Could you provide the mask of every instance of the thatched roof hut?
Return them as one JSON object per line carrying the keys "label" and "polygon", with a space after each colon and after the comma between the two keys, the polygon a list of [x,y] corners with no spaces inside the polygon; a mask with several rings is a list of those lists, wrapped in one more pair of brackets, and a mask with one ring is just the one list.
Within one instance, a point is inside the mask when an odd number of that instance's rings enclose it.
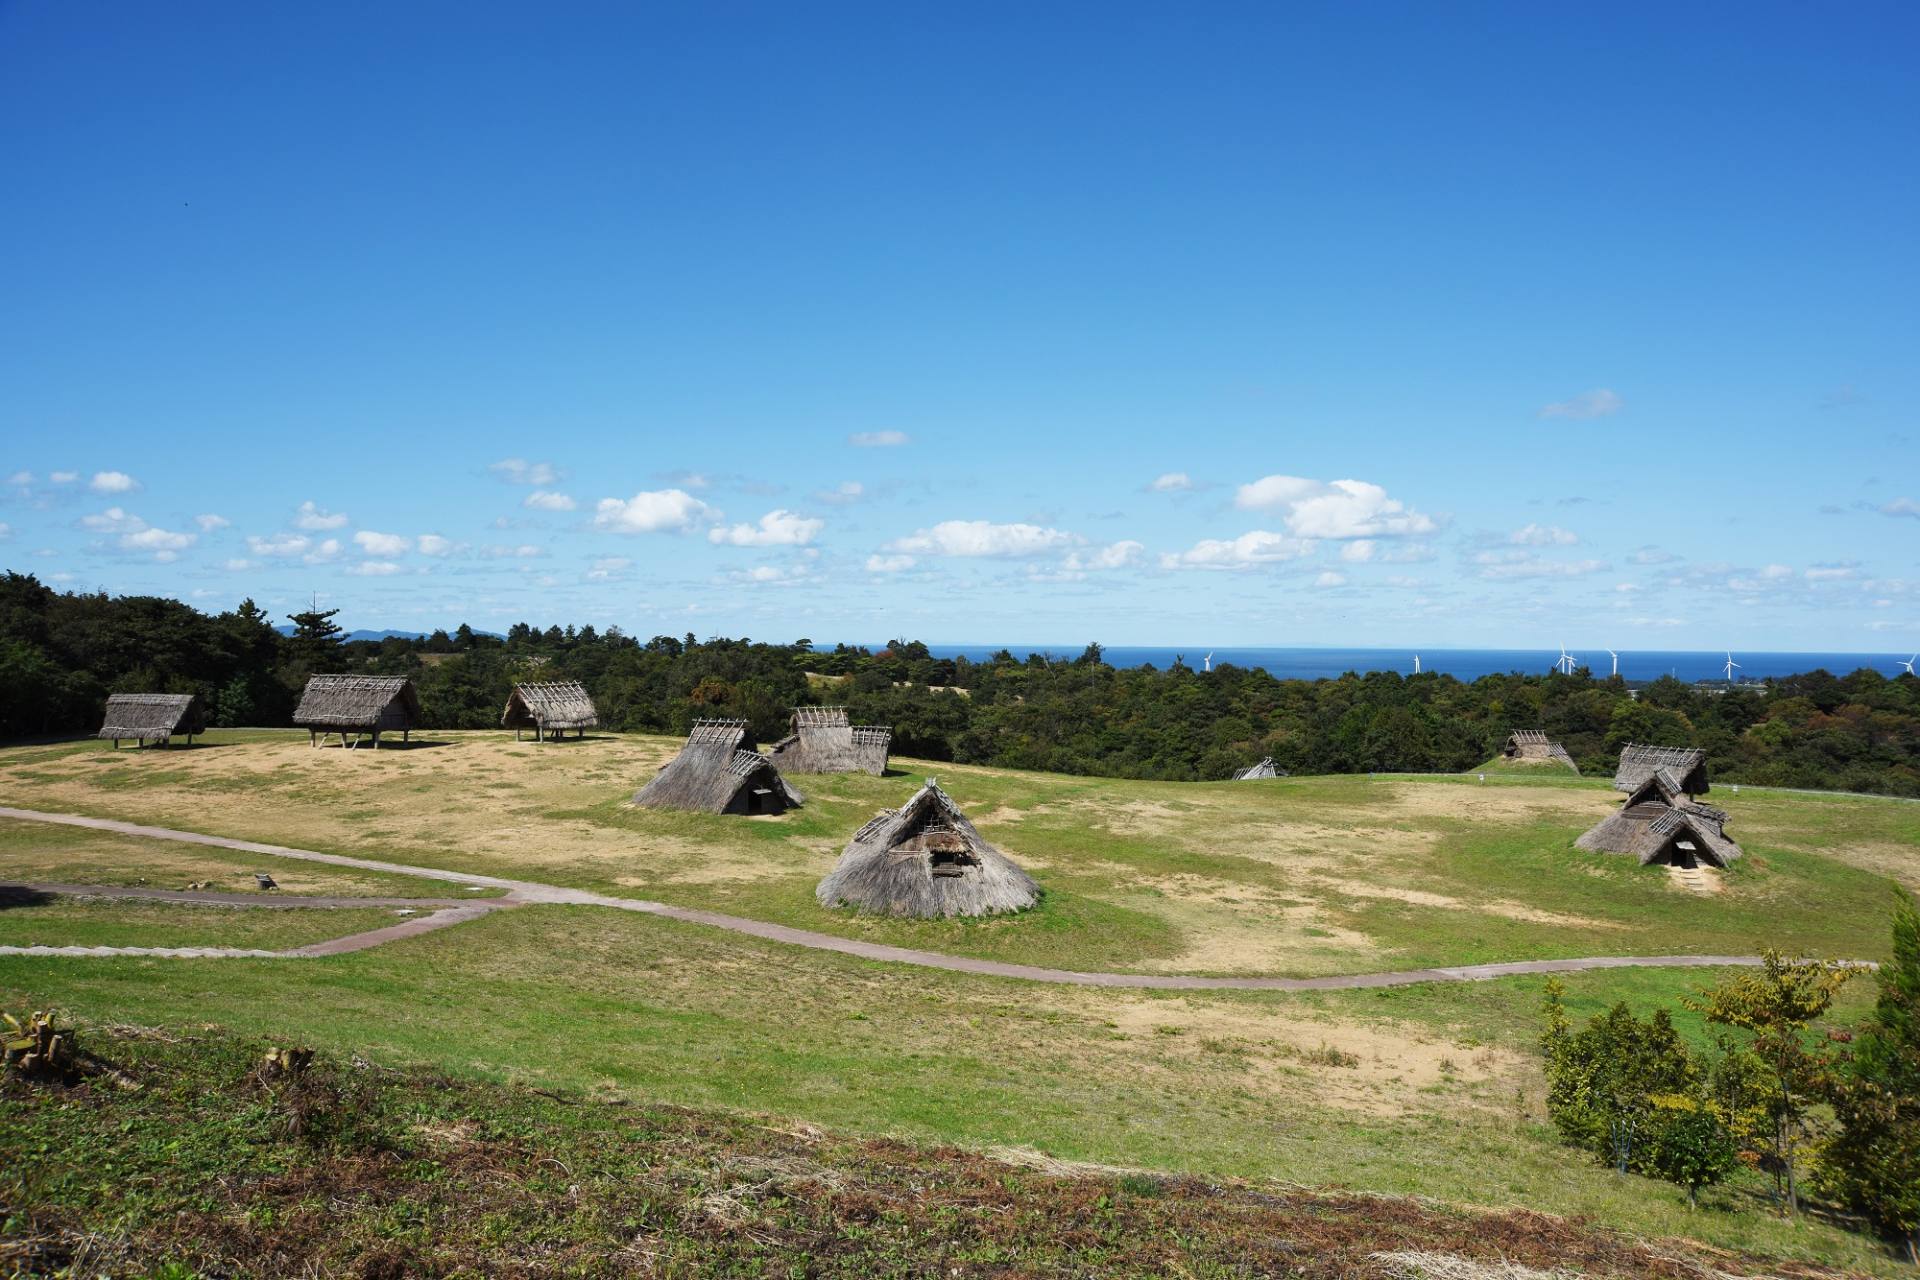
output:
{"label": "thatched roof hut", "polygon": [[777,814],[802,803],[804,797],[787,783],[769,758],[748,748],[745,720],[711,720],[695,722],[685,746],[633,798],[635,803],[650,807],[727,814]]}
{"label": "thatched roof hut", "polygon": [[1673,775],[1683,795],[1703,795],[1710,789],[1705,765],[1706,753],[1701,749],[1630,744],[1623,748],[1613,786],[1616,790],[1632,793],[1655,773],[1664,769]]}
{"label": "thatched roof hut", "polygon": [[770,748],[767,755],[783,770],[806,773],[843,773],[860,772],[882,777],[886,769],[891,735],[889,726],[852,726],[845,707],[795,707],[792,718],[792,733]]}
{"label": "thatched roof hut", "polygon": [[404,740],[422,716],[416,689],[409,678],[344,675],[314,675],[309,680],[293,718],[295,725],[309,728],[311,744],[316,746],[328,733],[339,733],[343,747],[357,745],[360,735],[369,735],[376,750],[382,733],[400,730]]}
{"label": "thatched roof hut", "polygon": [[1629,794],[1620,809],[1577,839],[1576,847],[1590,851],[1635,855],[1642,866],[1654,862],[1691,868],[1702,862],[1721,868],[1742,856],[1741,848],[1723,832],[1728,815],[1722,810],[1687,799],[1681,779],[1670,770],[1660,768]]}
{"label": "thatched roof hut", "polygon": [[1251,780],[1268,779],[1288,776],[1286,771],[1278,769],[1271,757],[1263,757],[1259,762],[1238,771],[1232,775],[1233,780]]}
{"label": "thatched roof hut", "polygon": [[1563,765],[1577,774],[1579,770],[1574,760],[1561,744],[1548,738],[1543,730],[1513,730],[1502,748],[1502,755],[1508,762],[1523,763],[1553,763]]}
{"label": "thatched roof hut", "polygon": [[524,728],[534,728],[537,742],[544,737],[552,739],[571,729],[583,737],[585,729],[598,727],[597,711],[583,684],[576,681],[515,683],[503,712],[502,726],[515,728],[516,741]]}
{"label": "thatched roof hut", "polygon": [[986,842],[932,778],[899,809],[879,814],[856,833],[830,874],[819,885],[815,894],[824,907],[845,905],[880,913],[924,918],[983,915],[1021,910],[1036,904],[1041,890],[1030,876],[1002,852]]}
{"label": "thatched roof hut", "polygon": [[131,739],[137,743],[152,742],[165,745],[173,734],[184,734],[190,744],[194,735],[205,731],[205,715],[200,699],[194,694],[111,694],[107,702],[103,724],[96,737],[111,740],[116,750],[120,739]]}

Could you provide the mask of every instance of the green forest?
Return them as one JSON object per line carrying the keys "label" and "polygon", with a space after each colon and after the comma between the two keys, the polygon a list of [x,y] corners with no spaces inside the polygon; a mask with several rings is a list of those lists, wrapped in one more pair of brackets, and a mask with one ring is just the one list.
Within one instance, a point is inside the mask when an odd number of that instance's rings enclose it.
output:
{"label": "green forest", "polygon": [[1704,747],[1716,781],[1920,796],[1920,680],[1861,670],[1842,676],[1818,670],[1729,691],[1664,679],[1638,688],[1591,673],[1489,676],[1466,683],[1446,675],[1352,674],[1329,680],[1279,680],[1257,669],[1112,668],[1096,643],[1069,662],[1002,652],[983,662],[932,657],[922,642],[896,641],[879,650],[687,636],[638,639],[609,628],[514,625],[503,639],[465,627],[417,639],[345,642],[331,612],[307,611],[276,620],[251,602],[212,616],[171,598],[54,591],[31,576],[10,572],[0,582],[0,738],[46,737],[93,730],[109,692],[193,692],[202,695],[217,726],[287,726],[308,675],[323,672],[406,675],[416,681],[428,728],[494,728],[514,681],[576,679],[587,685],[606,729],[681,733],[696,717],[744,717],[761,743],[781,737],[794,704],[846,704],[856,723],[892,725],[895,752],[916,757],[1069,773],[1170,780],[1219,779],[1266,754],[1291,773],[1456,772],[1488,761],[1512,728],[1542,728],[1564,744],[1586,773],[1608,772],[1627,741]]}

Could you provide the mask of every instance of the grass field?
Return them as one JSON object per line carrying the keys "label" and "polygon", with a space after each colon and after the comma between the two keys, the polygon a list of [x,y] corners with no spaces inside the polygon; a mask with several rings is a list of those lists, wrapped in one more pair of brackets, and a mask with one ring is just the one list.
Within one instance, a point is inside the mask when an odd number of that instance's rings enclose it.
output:
{"label": "grass field", "polygon": [[[977,1149],[1032,1148],[1071,1161],[1347,1187],[1586,1215],[1630,1231],[1896,1272],[1871,1241],[1817,1221],[1787,1224],[1765,1214],[1755,1185],[1718,1189],[1695,1215],[1675,1188],[1614,1175],[1557,1144],[1544,1122],[1536,1054],[1538,980],[1322,993],[1151,993],[1045,986],[870,963],[597,908],[532,907],[326,962],[0,958],[0,1001],[58,1005],[91,1022],[223,1028],[486,1081],[531,1083],[592,1098],[657,1100]],[[648,896],[880,940],[1039,963],[1140,970],[1324,973],[1555,955],[1751,951],[1762,945],[1870,959],[1884,952],[1890,877],[1920,878],[1920,807],[1849,798],[1713,793],[1749,854],[1710,899],[1678,891],[1662,871],[1571,849],[1571,839],[1617,801],[1603,783],[1531,774],[1494,780],[1329,778],[1180,786],[937,767],[986,834],[1032,869],[1049,894],[1039,913],[976,924],[905,924],[821,911],[811,888],[860,821],[911,792],[928,765],[888,778],[799,778],[808,806],[776,820],[653,814],[623,804],[674,744],[612,737],[548,746],[474,733],[414,751],[316,752],[282,735],[256,735],[201,751],[110,755],[88,744],[0,751],[0,804],[110,816],[320,849]],[[0,823],[0,877],[54,879],[67,854],[93,868],[121,859],[155,877],[186,874],[166,861],[202,850],[34,824]],[[1715,979],[1711,971],[1615,970],[1568,981],[1576,1013],[1625,999],[1669,1002]],[[1850,987],[1842,1014],[1853,1017],[1872,993],[1866,980]],[[321,866],[303,890],[339,891]]]}

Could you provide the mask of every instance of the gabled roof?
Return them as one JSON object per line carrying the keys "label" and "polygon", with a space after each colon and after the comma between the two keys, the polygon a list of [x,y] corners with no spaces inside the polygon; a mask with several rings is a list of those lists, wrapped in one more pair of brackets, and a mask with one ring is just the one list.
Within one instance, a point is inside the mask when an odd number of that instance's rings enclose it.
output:
{"label": "gabled roof", "polygon": [[113,694],[108,699],[102,728],[96,736],[105,739],[163,740],[176,733],[198,733],[204,728],[204,719],[197,696],[192,694]]}
{"label": "gabled roof", "polygon": [[1233,780],[1253,780],[1274,778],[1286,776],[1285,771],[1279,770],[1270,756],[1263,758],[1255,764],[1240,770],[1233,774]]}
{"label": "gabled roof", "polygon": [[899,809],[880,813],[857,831],[830,874],[817,886],[816,897],[826,907],[845,905],[887,914],[928,918],[981,915],[1025,909],[1039,900],[1039,886],[1005,854],[984,840],[952,799],[931,779]]}
{"label": "gabled roof", "polygon": [[746,721],[696,721],[686,745],[634,797],[634,802],[643,806],[717,813],[774,812],[803,803],[803,796],[787,782],[769,758],[746,748]]}
{"label": "gabled roof", "polygon": [[329,674],[311,676],[292,719],[298,726],[354,728],[408,726],[418,723],[421,705],[411,680],[405,677],[391,677]]}
{"label": "gabled roof", "polygon": [[515,685],[503,712],[502,723],[505,727],[537,726],[542,729],[581,729],[598,727],[597,710],[584,685],[576,681],[524,682]]}
{"label": "gabled roof", "polygon": [[1709,789],[1705,764],[1706,754],[1703,749],[1695,748],[1650,746],[1630,743],[1622,750],[1614,784],[1616,790],[1633,792],[1655,771],[1667,770],[1683,792],[1689,795],[1705,794]]}
{"label": "gabled roof", "polygon": [[851,726],[846,708],[805,706],[793,708],[792,733],[770,747],[769,755],[782,768],[801,773],[839,773],[862,772],[877,776],[885,774],[892,730],[885,726]]}

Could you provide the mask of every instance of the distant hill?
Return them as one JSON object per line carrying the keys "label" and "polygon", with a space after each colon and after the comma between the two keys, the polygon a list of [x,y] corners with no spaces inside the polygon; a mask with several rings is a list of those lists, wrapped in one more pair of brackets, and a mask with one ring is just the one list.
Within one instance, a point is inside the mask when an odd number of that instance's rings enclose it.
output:
{"label": "distant hill", "polygon": [[[342,638],[344,642],[381,641],[390,638],[401,638],[417,640],[426,639],[432,632],[393,630],[371,630],[361,629],[346,633]],[[476,630],[474,634],[504,640],[504,634]],[[281,625],[276,628],[283,635],[293,635],[294,628],[289,625]],[[453,628],[447,630],[451,636]]]}

